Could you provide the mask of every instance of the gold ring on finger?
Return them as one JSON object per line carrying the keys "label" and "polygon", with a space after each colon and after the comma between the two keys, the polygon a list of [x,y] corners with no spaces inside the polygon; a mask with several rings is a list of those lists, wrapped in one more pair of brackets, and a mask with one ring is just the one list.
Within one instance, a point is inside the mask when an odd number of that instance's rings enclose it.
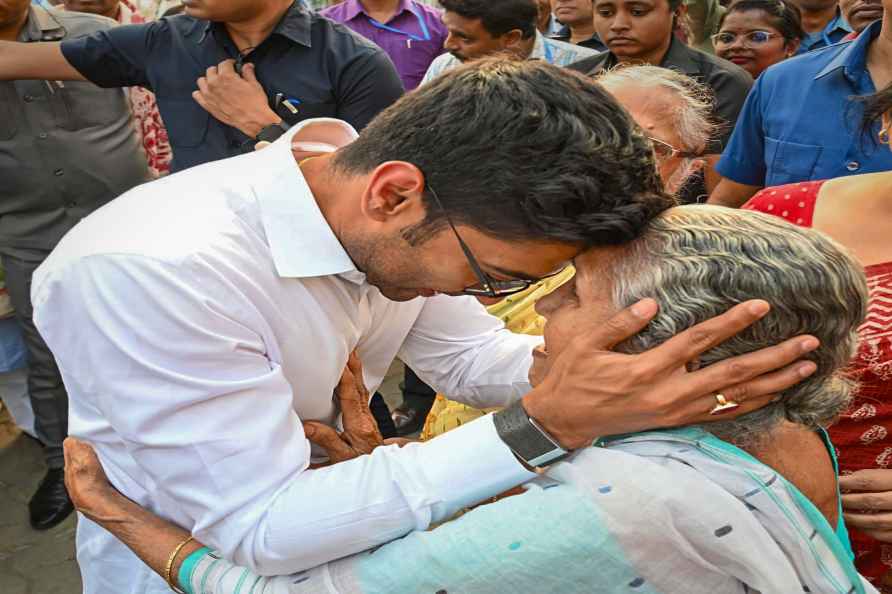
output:
{"label": "gold ring on finger", "polygon": [[739,408],[740,404],[732,400],[728,400],[722,393],[715,394],[716,404],[709,412],[710,415],[720,415],[735,409]]}

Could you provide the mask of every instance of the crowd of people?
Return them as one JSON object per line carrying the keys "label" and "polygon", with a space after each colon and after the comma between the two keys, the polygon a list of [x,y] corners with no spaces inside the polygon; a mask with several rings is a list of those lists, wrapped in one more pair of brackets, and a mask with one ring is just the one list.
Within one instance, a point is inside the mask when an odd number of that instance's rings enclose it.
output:
{"label": "crowd of people", "polygon": [[[892,593],[892,225],[886,192],[892,193],[892,0],[38,0],[0,0],[0,397],[23,431],[42,443],[47,470],[29,503],[30,524],[48,531],[78,510],[77,553],[85,594],[226,594],[517,593]],[[390,411],[377,389],[396,358],[405,363],[402,404]]]}

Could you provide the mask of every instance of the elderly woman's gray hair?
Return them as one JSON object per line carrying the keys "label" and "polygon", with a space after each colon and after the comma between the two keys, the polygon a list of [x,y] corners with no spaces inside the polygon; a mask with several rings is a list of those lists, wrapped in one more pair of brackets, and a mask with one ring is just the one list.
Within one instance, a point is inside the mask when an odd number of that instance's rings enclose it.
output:
{"label": "elderly woman's gray hair", "polygon": [[707,206],[684,206],[669,210],[651,223],[643,235],[628,245],[622,256],[608,263],[606,272],[613,281],[613,303],[620,309],[646,297],[655,297],[661,306],[659,314],[642,333],[619,346],[620,351],[638,353],[656,346],[683,330],[726,311],[735,304],[754,298],[763,298],[772,305],[771,313],[748,329],[700,356],[700,367],[775,344],[801,334],[811,334],[820,340],[821,346],[808,356],[819,368],[812,376],[784,392],[776,402],[732,421],[722,421],[704,427],[724,439],[742,446],[754,444],[783,419],[812,428],[828,425],[845,409],[855,385],[844,372],[857,347],[857,331],[865,315],[868,293],[862,267],[847,250],[817,231],[794,226],[778,218],[754,212]]}
{"label": "elderly woman's gray hair", "polygon": [[677,108],[671,115],[677,132],[684,145],[684,151],[696,154],[703,153],[714,132],[715,126],[711,120],[712,107],[714,101],[710,90],[690,77],[670,69],[648,65],[622,66],[609,70],[596,80],[610,92],[620,87],[631,86],[641,89],[644,93],[656,89],[665,91],[678,99]]}

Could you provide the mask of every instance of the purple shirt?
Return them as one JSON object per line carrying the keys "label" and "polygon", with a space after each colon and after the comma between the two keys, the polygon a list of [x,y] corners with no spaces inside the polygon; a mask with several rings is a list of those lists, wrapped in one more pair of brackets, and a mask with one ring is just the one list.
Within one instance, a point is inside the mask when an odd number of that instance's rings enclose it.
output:
{"label": "purple shirt", "polygon": [[448,32],[442,21],[440,10],[413,0],[401,0],[394,16],[386,23],[377,23],[368,15],[359,0],[344,0],[343,2],[320,11],[321,15],[329,19],[343,24],[355,32],[372,41],[384,50],[394,63],[406,90],[411,90],[419,85],[431,62],[443,52],[443,48]]}

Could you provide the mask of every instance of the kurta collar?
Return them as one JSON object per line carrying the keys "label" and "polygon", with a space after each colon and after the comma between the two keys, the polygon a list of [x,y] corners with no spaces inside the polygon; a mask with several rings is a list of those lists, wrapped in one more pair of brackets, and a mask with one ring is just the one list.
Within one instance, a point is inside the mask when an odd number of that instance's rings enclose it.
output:
{"label": "kurta collar", "polygon": [[261,208],[261,216],[277,272],[281,277],[300,278],[335,275],[342,275],[348,280],[358,283],[364,282],[366,276],[358,271],[321,212],[296,160],[301,158],[301,153],[331,152],[353,141],[358,135],[350,125],[343,121],[327,118],[305,120],[295,126],[273,144],[262,150],[271,152],[273,159],[270,163],[270,174],[253,186]]}

